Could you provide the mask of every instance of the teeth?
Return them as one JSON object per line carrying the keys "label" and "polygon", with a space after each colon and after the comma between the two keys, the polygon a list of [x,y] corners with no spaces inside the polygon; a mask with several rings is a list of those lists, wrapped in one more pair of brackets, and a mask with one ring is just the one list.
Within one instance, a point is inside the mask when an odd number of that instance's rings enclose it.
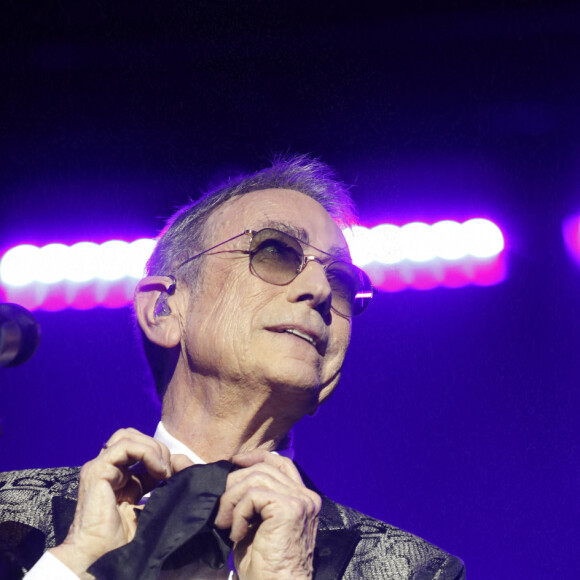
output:
{"label": "teeth", "polygon": [[285,333],[286,332],[293,334],[307,341],[313,345],[314,346],[316,346],[316,344],[312,337],[295,329],[286,329]]}

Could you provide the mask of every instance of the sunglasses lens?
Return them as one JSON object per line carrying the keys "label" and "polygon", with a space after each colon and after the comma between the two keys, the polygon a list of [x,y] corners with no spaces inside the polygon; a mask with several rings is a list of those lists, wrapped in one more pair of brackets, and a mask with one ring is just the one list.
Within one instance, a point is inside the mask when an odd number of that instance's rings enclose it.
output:
{"label": "sunglasses lens", "polygon": [[[296,277],[302,264],[304,255],[301,244],[294,238],[282,232],[272,229],[264,229],[253,234],[249,250],[250,258],[250,267],[253,273],[266,282],[276,285],[286,285],[293,281]],[[332,308],[338,313],[347,317],[357,316],[365,310],[373,295],[372,284],[365,272],[348,262],[340,261],[334,261],[326,267],[326,275],[332,291]]]}
{"label": "sunglasses lens", "polygon": [[272,229],[264,229],[254,234],[250,247],[250,265],[254,273],[260,278],[269,283],[277,285],[284,285],[290,283],[296,276],[302,262],[303,251],[300,245],[297,241],[283,233]]}
{"label": "sunglasses lens", "polygon": [[332,308],[340,314],[349,317],[356,316],[362,313],[369,304],[373,294],[372,284],[366,273],[357,267],[347,262],[338,261],[330,264],[327,268],[326,273],[332,292]]}

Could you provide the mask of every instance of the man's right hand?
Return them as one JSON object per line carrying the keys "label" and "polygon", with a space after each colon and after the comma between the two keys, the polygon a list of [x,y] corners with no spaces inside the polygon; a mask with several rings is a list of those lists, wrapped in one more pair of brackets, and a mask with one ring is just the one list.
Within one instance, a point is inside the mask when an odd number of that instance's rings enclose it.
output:
{"label": "man's right hand", "polygon": [[[192,463],[183,456],[171,456],[167,447],[158,441],[132,428],[116,431],[105,445],[97,457],[83,466],[80,475],[78,502],[73,522],[66,538],[62,544],[49,551],[81,578],[93,578],[85,571],[105,553],[129,543],[134,536],[137,522],[134,508],[143,495],[154,488],[156,484]],[[138,463],[143,467],[138,474],[130,468]]]}

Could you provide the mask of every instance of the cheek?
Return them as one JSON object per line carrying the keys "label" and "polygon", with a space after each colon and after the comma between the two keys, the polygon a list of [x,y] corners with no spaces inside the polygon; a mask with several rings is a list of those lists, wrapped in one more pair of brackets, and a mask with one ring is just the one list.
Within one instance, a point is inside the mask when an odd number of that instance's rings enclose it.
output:
{"label": "cheek", "polygon": [[328,354],[329,370],[330,374],[334,373],[339,368],[342,366],[350,340],[351,332],[351,322],[345,319],[341,319],[332,323],[335,325],[332,331],[332,337],[331,341],[332,345],[331,350]]}
{"label": "cheek", "polygon": [[232,273],[224,280],[207,280],[209,288],[219,288],[218,294],[209,290],[206,301],[193,298],[188,322],[189,326],[187,350],[194,358],[201,357],[208,361],[215,361],[219,365],[223,365],[227,360],[229,365],[242,366],[249,355],[252,329],[256,326],[256,315],[266,302],[264,293],[254,282],[253,278],[249,280],[249,274],[245,271]]}
{"label": "cheek", "polygon": [[338,317],[337,317],[334,323],[336,325],[333,329],[333,340],[335,344],[335,349],[343,359],[350,341],[352,327],[350,320]]}
{"label": "cheek", "polygon": [[341,370],[349,343],[351,332],[351,321],[343,319],[333,330],[333,345],[332,352],[328,359],[324,374],[321,383],[322,387],[319,394],[319,404],[325,401],[334,391],[340,379]]}

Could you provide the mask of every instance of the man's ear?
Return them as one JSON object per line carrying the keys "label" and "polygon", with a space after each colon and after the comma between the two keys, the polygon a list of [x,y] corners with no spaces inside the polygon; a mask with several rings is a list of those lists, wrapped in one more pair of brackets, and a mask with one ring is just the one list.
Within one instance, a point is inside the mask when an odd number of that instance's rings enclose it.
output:
{"label": "man's ear", "polygon": [[143,279],[137,284],[134,297],[134,307],[139,325],[149,340],[155,344],[167,348],[171,348],[180,344],[181,336],[181,330],[178,317],[177,301],[174,297],[177,282],[173,276],[150,276]]}

